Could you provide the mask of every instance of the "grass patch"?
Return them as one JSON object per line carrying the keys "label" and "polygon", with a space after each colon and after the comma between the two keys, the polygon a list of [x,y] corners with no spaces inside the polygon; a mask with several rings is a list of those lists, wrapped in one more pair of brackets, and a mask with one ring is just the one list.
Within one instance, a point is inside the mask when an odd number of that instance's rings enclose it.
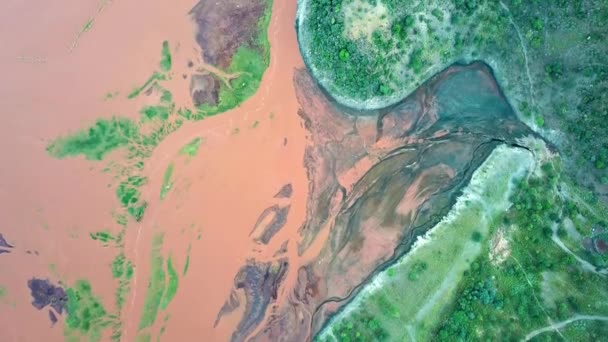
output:
{"label": "grass patch", "polygon": [[161,302],[161,310],[165,310],[175,296],[177,291],[179,282],[178,275],[173,265],[172,256],[168,256],[166,264],[167,268],[168,281],[166,290]]}
{"label": "grass patch", "polygon": [[112,273],[114,278],[117,279],[123,278],[127,280],[130,280],[133,274],[133,268],[132,264],[130,260],[126,260],[124,253],[119,253],[115,258],[112,263]]}
{"label": "grass patch", "polygon": [[150,342],[151,340],[151,335],[148,333],[141,333],[137,335],[135,341],[138,342]]}
{"label": "grass patch", "polygon": [[165,289],[165,281],[166,277],[164,269],[164,259],[161,252],[164,236],[162,233],[154,235],[150,261],[150,274],[142,314],[139,325],[139,330],[152,326],[155,322],[160,305]]}
{"label": "grass patch", "polygon": [[[559,172],[552,167],[557,164],[553,162],[542,166],[543,173],[520,182],[510,200],[515,204],[499,218],[503,224],[511,227],[510,236],[511,256],[498,267],[490,262],[485,254],[478,258],[460,287],[458,299],[450,309],[436,337],[438,341],[468,340],[520,340],[530,332],[547,326],[549,321],[557,322],[563,321],[576,315],[608,315],[608,290],[605,277],[582,268],[581,264],[552,240],[553,232],[552,226],[574,210],[558,193],[560,187],[564,189]],[[585,331],[590,336],[601,335],[601,330],[589,323],[571,323],[574,325],[584,324],[595,330]],[[534,340],[551,340],[551,333],[543,333]],[[585,203],[579,203],[578,211],[584,207]]]}
{"label": "grass patch", "polygon": [[83,33],[87,32],[92,28],[94,19],[92,18],[91,18],[84,24],[81,30],[81,33]]}
{"label": "grass patch", "polygon": [[117,237],[116,237],[107,230],[103,230],[105,231],[92,232],[89,234],[92,239],[98,241],[100,241],[104,246],[108,246],[109,243],[118,242]]}
{"label": "grass patch", "polygon": [[191,244],[189,244],[187,251],[186,260],[183,269],[182,274],[184,277],[187,273],[189,268],[190,260]]}
{"label": "grass patch", "polygon": [[64,333],[67,340],[78,340],[85,339],[89,341],[98,341],[101,337],[102,331],[109,326],[111,322],[100,300],[93,294],[91,286],[89,282],[85,280],[78,280],[73,287],[67,288],[66,293],[68,298],[66,306],[67,315]]}
{"label": "grass patch", "polygon": [[237,106],[256,92],[260,84],[262,76],[268,66],[268,61],[256,50],[242,46],[238,48],[227,71],[231,73],[241,72],[242,75],[230,81],[231,89],[221,82],[219,93],[219,100],[217,105],[213,106],[205,104],[198,107],[197,112],[199,115],[208,116],[227,111]]}
{"label": "grass patch", "polygon": [[166,80],[166,76],[164,74],[155,71],[146,81],[142,86],[134,88],[128,95],[127,97],[128,99],[132,99],[140,95],[140,93],[146,89],[154,83],[154,82]]}
{"label": "grass patch", "polygon": [[171,70],[172,64],[172,58],[170,49],[168,41],[164,40],[162,44],[161,59],[160,64],[159,62],[160,68],[163,72],[167,72]]}
{"label": "grass patch", "polygon": [[172,176],[174,168],[174,166],[172,162],[167,168],[164,174],[160,192],[160,199],[163,200],[171,189],[173,185]]}
{"label": "grass patch", "polygon": [[235,79],[231,80],[231,88],[227,87],[224,83],[221,83],[219,93],[219,100],[217,105],[213,106],[205,104],[197,108],[196,118],[200,118],[217,114],[236,107],[256,92],[260,85],[263,74],[269,65],[270,53],[270,45],[268,39],[267,31],[271,16],[272,6],[272,0],[267,0],[265,13],[260,19],[258,23],[258,32],[255,34],[253,43],[240,46],[235,53],[227,70],[228,73],[241,73],[241,75]]}
{"label": "grass patch", "polygon": [[133,121],[125,118],[114,117],[110,119],[98,119],[93,126],[87,129],[68,136],[61,137],[54,140],[47,146],[47,152],[52,156],[59,159],[81,155],[90,160],[102,160],[107,154],[116,149],[127,145],[132,139],[136,139],[139,135],[139,129]]}
{"label": "grass patch", "polygon": [[192,157],[196,156],[199,150],[201,142],[202,142],[202,138],[198,137],[196,138],[195,138],[180,149],[180,155],[185,155],[191,157]]}

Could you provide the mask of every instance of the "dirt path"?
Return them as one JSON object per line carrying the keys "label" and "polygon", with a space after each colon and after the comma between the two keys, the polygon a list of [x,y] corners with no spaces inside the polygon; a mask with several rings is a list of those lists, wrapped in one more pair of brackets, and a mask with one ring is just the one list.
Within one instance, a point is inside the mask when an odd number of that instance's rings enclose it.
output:
{"label": "dirt path", "polygon": [[532,103],[535,104],[534,91],[532,79],[529,64],[527,49],[524,43],[523,37],[518,26],[514,21],[510,10],[501,0],[500,2],[501,7],[507,12],[510,22],[514,27],[516,31],[522,50],[524,57],[527,77],[529,82],[529,86]]}
{"label": "dirt path", "polygon": [[585,260],[581,258],[575,253],[570,250],[561,240],[557,234],[557,225],[553,223],[552,228],[553,233],[551,238],[562,250],[571,255],[579,262],[584,270],[590,272],[597,274],[604,277],[608,276],[608,269],[604,269],[598,271],[594,265]]}
{"label": "dirt path", "polygon": [[536,336],[541,334],[547,332],[554,330],[559,332],[558,330],[571,323],[576,321],[585,320],[595,320],[604,321],[608,322],[608,316],[602,316],[580,315],[578,314],[566,320],[560,322],[554,323],[548,326],[535,330],[531,332],[525,336],[524,341],[528,341]]}

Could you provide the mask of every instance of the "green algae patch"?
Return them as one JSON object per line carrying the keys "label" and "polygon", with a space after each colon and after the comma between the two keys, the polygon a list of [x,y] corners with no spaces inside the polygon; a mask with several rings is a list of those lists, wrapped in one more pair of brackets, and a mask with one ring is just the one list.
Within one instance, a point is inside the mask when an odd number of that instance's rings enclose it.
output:
{"label": "green algae patch", "polygon": [[156,82],[158,81],[162,81],[166,80],[166,76],[162,73],[155,71],[146,81],[143,85],[134,89],[133,90],[127,97],[128,99],[132,99],[140,95],[140,93]]}
{"label": "green algae patch", "polygon": [[172,103],[173,101],[173,96],[171,92],[165,89],[163,89],[162,94],[160,98],[161,103]]}
{"label": "green algae patch", "polygon": [[175,110],[175,105],[173,101],[173,95],[169,90],[157,85],[153,88],[159,92],[160,92],[160,103],[156,105],[145,106],[140,110],[141,118],[142,122],[152,121],[154,120],[167,121],[171,115]]}
{"label": "green algae patch", "polygon": [[120,313],[124,304],[126,298],[130,290],[130,282],[133,276],[134,270],[133,264],[130,260],[126,260],[123,251],[118,255],[117,255],[112,264],[112,273],[114,278],[119,280],[118,286],[115,292],[115,304],[118,311]]}
{"label": "green algae patch", "polygon": [[139,137],[139,130],[136,124],[131,120],[124,118],[114,117],[110,119],[98,119],[93,126],[88,129],[78,132],[74,134],[58,138],[51,142],[47,147],[47,152],[52,156],[59,159],[80,155],[84,155],[87,160],[101,160],[110,152],[128,144],[130,140]]}
{"label": "green algae patch", "polygon": [[197,137],[191,141],[181,148],[179,154],[181,155],[185,155],[191,157],[192,157],[196,156],[200,147],[201,141],[202,143],[202,139],[201,137]]}
{"label": "green algae patch", "polygon": [[168,256],[166,264],[167,268],[168,281],[166,290],[161,302],[161,310],[165,310],[175,296],[177,291],[179,282],[178,275],[173,265],[172,256]]}
{"label": "green algae patch", "polygon": [[150,273],[142,315],[140,320],[139,329],[142,330],[152,326],[156,320],[159,311],[165,310],[174,298],[178,289],[179,279],[178,273],[175,268],[173,259],[171,255],[165,260],[161,253],[164,237],[164,233],[159,233],[154,236],[150,264]]}
{"label": "green algae patch", "polygon": [[94,19],[92,18],[91,18],[84,24],[80,32],[82,34],[87,32],[92,28]]}
{"label": "green algae patch", "polygon": [[127,212],[134,218],[136,222],[140,222],[143,217],[144,214],[147,207],[147,202],[144,201],[144,202],[137,206],[132,206],[127,208]]}
{"label": "green algae patch", "polygon": [[117,97],[119,94],[118,90],[113,92],[109,92],[104,95],[103,100],[106,101],[110,100]]}
{"label": "green algae patch", "polygon": [[157,342],[160,342],[162,335],[165,333],[167,324],[170,317],[168,314],[164,316],[163,323],[161,327],[158,335],[157,336]]}
{"label": "green algae patch", "polygon": [[187,274],[189,267],[190,262],[191,244],[189,244],[187,251],[186,260],[183,268],[182,275],[183,276],[185,276]]}
{"label": "green algae patch", "polygon": [[166,277],[164,269],[164,259],[161,253],[162,246],[164,237],[163,233],[159,233],[153,237],[153,243],[150,260],[150,274],[142,314],[140,321],[139,330],[149,327],[153,325],[156,319],[161,302],[165,289],[165,281]]}
{"label": "green algae patch", "polygon": [[89,282],[85,280],[78,280],[73,287],[66,288],[67,302],[66,307],[67,315],[64,333],[67,340],[81,340],[85,339],[89,341],[99,341],[102,331],[106,329],[112,322],[99,298],[93,294],[91,286]]}
{"label": "green algae patch", "polygon": [[4,301],[6,299],[8,292],[6,287],[0,285],[0,301]]}
{"label": "green algae patch", "polygon": [[123,278],[130,280],[133,274],[133,266],[130,260],[127,260],[124,253],[119,253],[115,258],[112,263],[112,274],[115,279]]}
{"label": "green algae patch", "polygon": [[160,64],[159,64],[162,71],[166,72],[170,71],[170,70],[172,66],[172,58],[168,41],[164,41],[162,44],[161,59]]}
{"label": "green algae patch", "polygon": [[114,300],[116,308],[120,311],[121,311],[124,305],[127,296],[130,290],[130,285],[128,281],[123,281],[121,278],[121,281],[114,295]]}
{"label": "green algae patch", "polygon": [[150,342],[151,340],[151,335],[148,333],[141,333],[137,335],[135,341],[138,342]]}
{"label": "green algae patch", "polygon": [[138,222],[142,219],[147,207],[147,201],[140,201],[141,191],[138,189],[147,183],[147,178],[142,176],[134,175],[127,178],[120,183],[116,190],[116,195],[123,208],[127,208],[127,213]]}
{"label": "green algae patch", "polygon": [[141,109],[140,113],[143,121],[149,121],[157,119],[164,121],[168,119],[170,115],[173,111],[173,107],[164,105],[156,105],[154,106],[146,106]]}
{"label": "green algae patch", "polygon": [[172,176],[174,168],[174,166],[172,162],[167,168],[164,174],[160,192],[160,199],[163,200],[171,189],[173,185]]}
{"label": "green algae patch", "polygon": [[118,213],[114,212],[113,211],[112,216],[116,223],[120,226],[125,227],[128,221],[128,217],[127,215],[123,213]]}
{"label": "green algae patch", "polygon": [[120,239],[107,230],[103,230],[103,231],[92,232],[88,234],[92,239],[96,241],[100,241],[103,245],[104,247],[109,245],[111,243],[120,242]]}

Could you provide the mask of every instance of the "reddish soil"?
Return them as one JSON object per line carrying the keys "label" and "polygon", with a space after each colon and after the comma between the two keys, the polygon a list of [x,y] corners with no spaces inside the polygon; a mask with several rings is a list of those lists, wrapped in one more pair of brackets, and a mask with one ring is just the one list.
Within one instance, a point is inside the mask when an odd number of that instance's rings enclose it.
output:
{"label": "reddish soil", "polygon": [[258,30],[258,23],[266,7],[266,0],[201,0],[191,11],[190,13],[198,28],[196,36],[196,40],[201,48],[204,62],[223,69],[229,66],[234,54],[239,47],[252,43]]}
{"label": "reddish soil", "polygon": [[[311,137],[305,153],[305,163],[310,181],[307,208],[307,218],[299,233],[297,283],[284,283],[284,290],[270,311],[270,316],[252,340],[269,341],[293,341],[310,339],[332,313],[339,309],[376,270],[406,252],[414,237],[434,225],[447,211],[475,169],[499,143],[514,143],[514,138],[532,132],[519,122],[504,98],[488,67],[480,62],[466,66],[453,66],[431,80],[397,106],[383,112],[353,116],[336,107],[316,85],[305,70],[297,71],[294,80],[301,108],[299,112]],[[290,269],[297,266],[290,259]]]}
{"label": "reddish soil", "polygon": [[229,67],[236,52],[240,47],[252,48],[262,53],[257,36],[260,30],[259,23],[266,10],[268,0],[200,0],[189,13],[197,28],[196,39],[202,51],[202,62],[195,66],[202,74],[193,75],[191,85],[191,91],[194,103],[197,106],[204,104],[217,105],[220,85],[219,78],[227,82],[238,75],[232,75],[228,77],[221,71]]}

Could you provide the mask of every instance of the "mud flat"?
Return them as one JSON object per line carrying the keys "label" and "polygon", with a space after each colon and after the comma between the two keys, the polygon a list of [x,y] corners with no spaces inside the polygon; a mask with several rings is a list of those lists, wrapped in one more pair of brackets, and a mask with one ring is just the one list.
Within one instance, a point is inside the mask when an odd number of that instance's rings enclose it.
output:
{"label": "mud flat", "polygon": [[220,113],[233,108],[255,93],[260,84],[262,76],[269,64],[270,48],[266,37],[272,9],[273,0],[230,0],[221,2],[206,0],[202,0],[195,5],[189,13],[197,28],[196,40],[202,51],[200,58],[194,62],[190,61],[189,66],[194,72],[191,77],[190,90],[199,115],[210,115]]}
{"label": "mud flat", "polygon": [[[408,253],[388,268],[374,276],[352,301],[329,321],[317,337],[322,341],[340,340],[344,333],[348,336],[360,336],[365,339],[388,338],[392,340],[429,340],[441,321],[446,304],[453,301],[459,282],[470,265],[483,250],[482,241],[491,233],[490,228],[497,217],[510,207],[509,197],[512,193],[513,181],[530,173],[535,165],[534,156],[529,150],[501,145],[494,150],[488,158],[474,173],[469,184],[450,211],[436,226],[417,239]],[[369,329],[368,322],[378,322],[376,329]]]}
{"label": "mud flat", "polygon": [[415,238],[437,224],[450,209],[476,170],[498,145],[517,144],[516,139],[534,133],[518,120],[493,77],[491,69],[483,63],[477,62],[469,65],[454,65],[435,76],[404,101],[382,113],[365,116],[351,116],[341,110],[318,86],[305,70],[299,70],[294,76],[301,116],[310,135],[304,158],[309,180],[309,189],[305,222],[299,230],[298,253],[301,265],[297,270],[297,280],[293,286],[283,285],[269,318],[254,336],[254,340],[273,340],[286,335],[293,340],[305,340],[311,338],[334,312],[358,292],[362,284],[368,282],[374,273],[388,266],[409,250]]}

